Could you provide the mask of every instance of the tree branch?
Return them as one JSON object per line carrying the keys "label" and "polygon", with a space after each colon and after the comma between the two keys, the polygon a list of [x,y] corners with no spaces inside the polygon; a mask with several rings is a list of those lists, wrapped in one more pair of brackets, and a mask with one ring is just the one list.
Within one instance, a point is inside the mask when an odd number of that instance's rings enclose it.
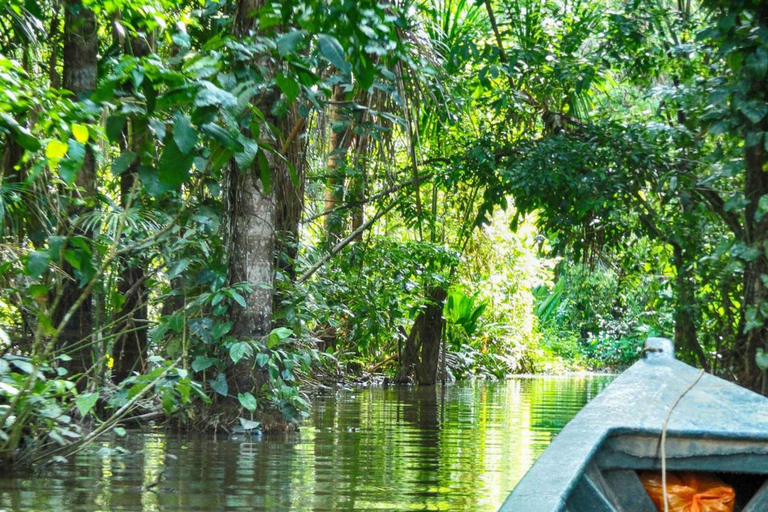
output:
{"label": "tree branch", "polygon": [[738,239],[743,240],[744,235],[744,231],[741,220],[738,215],[731,211],[724,210],[725,202],[715,190],[709,188],[697,187],[693,190],[697,195],[706,201],[711,211],[720,217],[731,230]]}
{"label": "tree branch", "polygon": [[349,208],[366,204],[398,191],[409,186],[422,183],[430,180],[436,176],[434,173],[430,173],[421,176],[416,180],[412,179],[406,182],[399,184],[368,197],[360,200],[347,202],[334,207],[317,214],[303,221],[304,223],[308,223],[330,214],[334,213],[339,210]]}
{"label": "tree branch", "polygon": [[398,198],[379,212],[365,223],[355,230],[348,236],[337,244],[324,256],[314,264],[297,279],[297,284],[301,284],[314,274],[318,270],[328,261],[350,243],[361,233],[368,229],[380,218],[391,210],[399,203],[402,198]]}

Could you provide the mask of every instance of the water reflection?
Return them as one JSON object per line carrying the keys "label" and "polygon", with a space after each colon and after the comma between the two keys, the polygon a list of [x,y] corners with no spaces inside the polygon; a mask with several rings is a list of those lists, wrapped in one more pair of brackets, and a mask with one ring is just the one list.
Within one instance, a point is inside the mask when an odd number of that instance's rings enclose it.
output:
{"label": "water reflection", "polygon": [[[300,433],[250,441],[219,436],[171,434],[163,431],[131,432],[126,438],[109,440],[76,456],[70,464],[54,466],[33,475],[16,475],[0,479],[0,510],[75,510],[148,511],[171,510],[314,510],[318,511],[377,510],[495,510],[554,436],[578,410],[610,381],[610,377],[574,376],[568,377],[518,378],[499,383],[467,383],[429,389],[369,389],[341,392],[318,398],[309,420]],[[130,450],[128,454],[112,452],[117,445]]]}

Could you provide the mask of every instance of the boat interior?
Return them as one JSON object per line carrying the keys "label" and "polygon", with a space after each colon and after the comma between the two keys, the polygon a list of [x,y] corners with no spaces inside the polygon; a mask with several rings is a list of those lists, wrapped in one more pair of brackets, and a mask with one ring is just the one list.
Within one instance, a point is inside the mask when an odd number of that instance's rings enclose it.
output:
{"label": "boat interior", "polygon": [[[591,460],[568,496],[565,510],[572,512],[587,510],[598,512],[657,512],[656,508],[641,482],[640,473],[644,471],[661,471],[661,440],[658,434],[647,434],[617,433],[607,438]],[[681,471],[693,471],[715,476],[734,489],[736,496],[733,512],[768,512],[768,457],[765,442],[761,441],[687,437],[670,437],[665,440],[664,454],[666,470],[671,474]]]}

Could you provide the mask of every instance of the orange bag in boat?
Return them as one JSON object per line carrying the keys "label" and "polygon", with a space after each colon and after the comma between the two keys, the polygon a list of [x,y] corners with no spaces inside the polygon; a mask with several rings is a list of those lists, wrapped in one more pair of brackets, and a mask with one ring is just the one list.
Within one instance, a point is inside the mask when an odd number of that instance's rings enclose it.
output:
{"label": "orange bag in boat", "polygon": [[[733,512],[735,497],[734,489],[715,477],[704,473],[683,472],[673,474],[667,472],[667,488],[668,508],[669,512]],[[640,475],[642,484],[659,512],[664,512],[662,481],[661,473],[651,472],[645,472]]]}

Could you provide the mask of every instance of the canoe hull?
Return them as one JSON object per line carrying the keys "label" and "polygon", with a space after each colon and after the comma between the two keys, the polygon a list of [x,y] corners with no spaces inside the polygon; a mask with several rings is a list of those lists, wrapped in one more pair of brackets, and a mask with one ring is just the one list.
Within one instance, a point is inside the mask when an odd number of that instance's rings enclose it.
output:
{"label": "canoe hull", "polygon": [[638,474],[642,470],[661,470],[662,430],[666,423],[665,462],[668,471],[688,470],[715,473],[737,490],[738,510],[755,512],[768,510],[768,408],[768,399],[729,382],[707,374],[669,357],[660,357],[652,354],[627,370],[590,403],[565,427],[519,483],[502,506],[499,512],[652,512],[656,510],[642,487]]}

